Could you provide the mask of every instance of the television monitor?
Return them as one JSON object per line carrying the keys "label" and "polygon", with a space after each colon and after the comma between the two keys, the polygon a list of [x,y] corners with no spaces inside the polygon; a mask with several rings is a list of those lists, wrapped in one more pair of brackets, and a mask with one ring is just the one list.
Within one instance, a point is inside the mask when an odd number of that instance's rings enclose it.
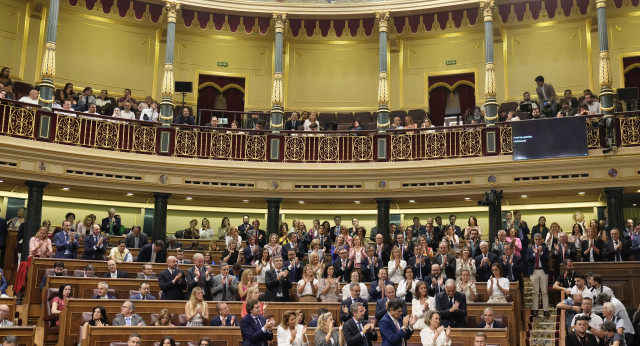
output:
{"label": "television monitor", "polygon": [[574,116],[572,117],[556,118],[536,119],[511,122],[512,130],[513,152],[513,160],[519,160],[539,159],[578,156],[588,156],[588,151],[586,125],[586,117],[580,116]]}
{"label": "television monitor", "polygon": [[175,91],[179,93],[191,93],[192,91],[192,82],[176,81],[175,84]]}

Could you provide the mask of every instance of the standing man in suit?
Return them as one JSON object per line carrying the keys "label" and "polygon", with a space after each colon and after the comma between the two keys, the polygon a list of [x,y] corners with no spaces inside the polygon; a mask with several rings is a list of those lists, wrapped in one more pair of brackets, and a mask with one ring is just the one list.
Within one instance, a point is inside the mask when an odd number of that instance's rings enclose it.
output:
{"label": "standing man in suit", "polygon": [[[376,305],[375,316],[376,320],[380,321],[384,316],[387,312],[387,305],[389,301],[396,299],[396,292],[395,288],[392,282],[384,288],[385,296],[380,299],[376,300]],[[407,311],[406,302],[401,299],[403,306],[402,305],[403,311],[403,316],[407,316]]]}
{"label": "standing man in suit", "polygon": [[605,243],[604,252],[604,256],[607,261],[616,262],[627,261],[630,253],[630,249],[629,242],[621,238],[618,228],[612,228],[610,232],[611,238]]}
{"label": "standing man in suit", "polygon": [[353,317],[353,313],[349,308],[349,306],[355,303],[360,303],[364,305],[365,312],[364,317],[365,320],[368,320],[368,301],[360,297],[361,289],[359,283],[354,282],[349,285],[351,296],[346,298],[342,301],[340,315],[339,317],[342,322],[346,322]]}
{"label": "standing man in suit", "polygon": [[[376,301],[382,298],[386,294],[385,289],[386,286],[389,285],[393,286],[394,284],[392,281],[388,280],[388,273],[386,268],[381,268],[378,273],[377,280],[372,281],[370,285],[369,294],[369,299],[372,301]],[[394,296],[395,294],[395,288],[394,290]]]}
{"label": "standing man in suit", "polygon": [[[402,259],[408,262],[413,253],[413,243],[408,243],[405,241],[405,237],[403,233],[398,233],[396,237],[396,243],[394,246],[399,248],[401,252],[402,256]],[[454,265],[455,263],[455,258],[454,260]],[[455,274],[455,270],[454,268],[454,272]]]}
{"label": "standing man in suit", "polygon": [[121,223],[121,219],[118,217],[116,217],[116,211],[113,207],[108,210],[108,217],[102,219],[102,225],[101,229],[105,234],[114,235],[120,235]]}
{"label": "standing man in suit", "polygon": [[136,225],[132,227],[131,232],[127,235],[125,239],[125,244],[128,249],[134,248],[140,248],[147,244],[148,240],[147,235],[141,232],[141,226]]}
{"label": "standing man in suit", "polygon": [[504,328],[504,327],[500,322],[496,321],[495,320],[494,312],[492,308],[490,307],[486,307],[483,313],[482,319],[483,319],[479,324],[478,322],[477,328]]}
{"label": "standing man in suit", "polygon": [[568,243],[568,237],[566,233],[560,232],[558,235],[558,243],[554,244],[554,249],[552,255],[555,260],[554,272],[559,272],[559,267],[561,263],[565,263],[566,259],[571,259],[572,261],[576,261],[577,250],[574,243]]}
{"label": "standing man in suit", "polygon": [[239,326],[239,322],[235,315],[229,313],[230,310],[227,304],[223,302],[217,304],[216,309],[218,313],[218,316],[216,316],[210,320],[210,326],[219,326],[223,327],[230,326]]}
{"label": "standing man in suit", "polygon": [[59,232],[55,235],[55,239],[56,251],[55,258],[77,258],[76,252],[78,248],[78,244],[76,232],[71,232],[71,223],[65,220],[62,224],[62,228],[63,232]]}
{"label": "standing man in suit", "polygon": [[107,263],[108,272],[103,275],[103,278],[110,278],[114,279],[119,278],[126,278],[128,277],[128,273],[124,271],[118,271],[117,269],[117,265],[115,260],[109,260]]}
{"label": "standing man in suit", "polygon": [[164,242],[161,240],[157,240],[151,244],[145,244],[140,250],[136,262],[140,262],[161,263],[165,262],[166,252],[162,251],[164,247]]}
{"label": "standing man in suit", "polygon": [[174,255],[167,258],[167,263],[168,269],[160,272],[158,278],[159,286],[162,291],[162,295],[161,299],[166,300],[183,300],[185,299],[183,291],[187,287],[183,272],[177,268],[177,259]]}
{"label": "standing man in suit", "polygon": [[522,282],[522,276],[521,276],[523,268],[522,260],[520,256],[514,255],[513,246],[511,243],[506,243],[504,247],[504,255],[501,257],[500,262],[502,264],[504,276],[511,282]]}
{"label": "standing man in suit", "polygon": [[340,234],[340,231],[343,226],[341,224],[341,216],[335,216],[334,219],[334,224],[336,224],[332,227],[329,235],[331,240],[331,243],[335,243],[338,234]]}
{"label": "standing man in suit", "polygon": [[431,267],[431,273],[424,281],[427,283],[428,295],[433,297],[439,293],[444,291],[444,285],[445,281],[442,275],[441,267],[438,263],[433,263]]}
{"label": "standing man in suit", "polygon": [[503,257],[504,251],[504,246],[506,242],[506,232],[503,230],[499,230],[495,239],[495,242],[493,246],[492,252],[499,258]]}
{"label": "standing man in suit", "polygon": [[281,258],[288,258],[288,254],[290,250],[293,250],[298,258],[298,259],[302,260],[306,254],[304,247],[303,249],[303,244],[299,243],[298,234],[294,232],[288,234],[289,243],[282,246],[281,251]]}
{"label": "standing man in suit", "polygon": [[234,301],[237,293],[237,281],[235,275],[229,275],[229,265],[223,261],[220,265],[220,274],[212,278],[212,289],[211,291],[213,301]]}
{"label": "standing man in suit", "polygon": [[141,282],[139,286],[139,293],[130,296],[128,300],[157,300],[154,296],[150,294],[150,287],[148,283],[146,282]]}
{"label": "standing man in suit", "polygon": [[533,290],[533,310],[532,315],[537,318],[538,314],[539,302],[539,295],[542,294],[543,308],[545,317],[551,316],[548,310],[549,304],[549,300],[547,292],[549,267],[548,265],[549,259],[549,251],[546,245],[543,241],[541,233],[536,233],[534,236],[534,245],[527,249],[527,255],[526,260],[528,267],[527,271],[531,279]]}
{"label": "standing man in suit", "polygon": [[348,259],[348,251],[346,247],[342,247],[335,250],[339,252],[339,257],[334,263],[335,275],[339,280],[341,282],[350,282],[351,271],[353,270],[353,262]]}
{"label": "standing man in suit", "polygon": [[343,326],[343,335],[348,346],[361,346],[363,345],[372,346],[372,341],[376,341],[378,337],[373,323],[362,323],[367,321],[365,304],[358,302],[356,302],[349,307],[350,317],[345,322]]}
{"label": "standing man in suit", "polygon": [[283,263],[283,267],[289,272],[289,278],[290,282],[298,282],[302,277],[303,268],[294,250],[289,250],[287,255],[288,259]]}
{"label": "standing man in suit", "polygon": [[436,310],[440,313],[441,319],[441,325],[445,327],[460,328],[465,328],[466,324],[465,320],[467,316],[467,307],[466,298],[464,294],[456,291],[456,284],[454,279],[448,279],[445,284],[445,291],[439,293],[435,296]]}
{"label": "standing man in suit", "polygon": [[261,248],[256,242],[255,236],[247,236],[247,246],[243,250],[244,259],[245,259],[244,263],[248,265],[252,265],[253,266],[260,256],[260,252]]}
{"label": "standing man in suit", "polygon": [[473,228],[475,229],[471,229],[469,233],[470,235],[466,242],[467,245],[470,249],[470,257],[474,259],[481,253],[480,245],[481,241],[478,237],[478,233],[477,229]]}
{"label": "standing man in suit", "polygon": [[185,271],[185,278],[187,285],[187,296],[190,297],[193,289],[199,286],[203,291],[205,296],[205,300],[212,300],[212,295],[211,291],[213,283],[212,267],[208,266],[205,266],[204,257],[201,253],[197,253],[193,256],[194,266]]}
{"label": "standing man in suit", "polygon": [[266,292],[264,297],[264,301],[290,301],[289,290],[293,285],[289,279],[289,274],[287,270],[283,268],[283,260],[281,256],[275,255],[273,259],[273,264],[276,269],[269,270],[265,275]]}
{"label": "standing man in suit", "polygon": [[246,239],[246,232],[252,229],[252,227],[250,223],[250,216],[248,215],[243,215],[243,223],[237,227],[239,232],[239,236],[244,240]]}
{"label": "standing man in suit", "polygon": [[444,234],[448,227],[453,227],[455,233],[459,238],[463,238],[464,234],[459,226],[455,224],[457,220],[457,219],[456,215],[452,214],[449,217],[449,225],[444,226],[444,228],[441,228],[441,234],[445,235]]}
{"label": "standing man in suit", "polygon": [[99,225],[93,223],[92,228],[92,235],[86,236],[84,239],[84,253],[81,259],[90,260],[103,260],[106,252],[106,242],[104,237],[100,235],[101,230]]}
{"label": "standing man in suit", "polygon": [[121,316],[115,318],[112,322],[112,326],[144,326],[146,325],[142,317],[135,313],[135,308],[134,304],[130,301],[125,301],[121,307]]}
{"label": "standing man in suit", "polygon": [[422,244],[417,244],[414,248],[414,254],[406,264],[414,268],[414,277],[418,280],[422,280],[429,276],[430,272],[431,265],[431,261],[429,257],[424,255]]}
{"label": "standing man in suit", "polygon": [[434,262],[440,265],[441,268],[444,273],[444,279],[455,279],[456,265],[456,261],[455,256],[448,253],[449,247],[447,241],[443,242],[440,242],[439,246],[438,255],[434,256]]}
{"label": "standing man in suit", "polygon": [[375,281],[383,265],[382,259],[375,255],[375,246],[368,245],[366,251],[366,257],[363,258],[361,262],[361,269],[362,281],[369,282]]}
{"label": "standing man in suit", "polygon": [[247,231],[247,238],[249,234],[253,234],[256,238],[256,242],[260,247],[264,247],[267,243],[266,231],[260,229],[260,221],[256,219],[252,223],[252,229],[251,231]]}
{"label": "standing man in suit", "polygon": [[378,234],[375,236],[375,240],[374,249],[377,256],[382,259],[383,263],[388,263],[390,259],[390,255],[391,247],[389,244],[384,244],[384,239],[382,234]]}
{"label": "standing man in suit", "polygon": [[489,243],[483,240],[480,244],[481,253],[475,257],[476,265],[476,270],[478,274],[478,282],[484,282],[488,281],[491,275],[491,265],[497,261],[497,256],[493,253],[489,253]]}
{"label": "standing man in suit", "polygon": [[382,346],[401,346],[405,345],[413,333],[412,327],[416,321],[416,317],[413,315],[408,315],[401,319],[402,313],[402,303],[398,298],[388,301],[387,312],[380,321],[379,326],[382,339]]}
{"label": "standing man in suit", "polygon": [[261,306],[259,301],[254,299],[248,299],[246,306],[247,313],[240,323],[240,328],[242,336],[242,346],[267,346],[270,340],[273,340],[273,332],[272,330],[275,325],[275,320],[272,318],[267,320],[260,314]]}
{"label": "standing man in suit", "polygon": [[542,113],[547,117],[555,117],[557,113],[557,105],[556,98],[557,96],[554,89],[552,85],[544,82],[544,76],[538,76],[534,79],[537,85],[536,91],[540,105]]}
{"label": "standing man in suit", "polygon": [[285,126],[285,130],[294,131],[298,130],[299,125],[300,126],[304,124],[302,122],[298,120],[298,113],[296,112],[292,112],[290,116],[290,119],[286,121]]}

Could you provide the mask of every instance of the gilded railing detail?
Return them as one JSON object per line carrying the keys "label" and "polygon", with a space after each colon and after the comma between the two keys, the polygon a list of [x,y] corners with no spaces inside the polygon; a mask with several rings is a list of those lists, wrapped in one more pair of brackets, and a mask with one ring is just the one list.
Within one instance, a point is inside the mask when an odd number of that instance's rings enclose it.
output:
{"label": "gilded railing detail", "polygon": [[[116,150],[119,150],[119,140],[120,128],[123,124],[101,121],[95,121],[96,125],[97,123],[95,134],[95,146],[98,147]],[[93,120],[88,122],[94,122]]]}
{"label": "gilded railing detail", "polygon": [[305,141],[303,137],[299,137],[286,137],[284,147],[284,161],[303,161],[305,158]]}
{"label": "gilded railing detail", "polygon": [[513,152],[512,133],[512,128],[509,126],[500,126],[500,136],[501,150],[501,154],[510,154]]}
{"label": "gilded railing detail", "polygon": [[228,134],[222,133],[211,133],[210,153],[210,157],[215,158],[232,159],[232,137],[241,135]]}
{"label": "gilded railing detail", "polygon": [[175,139],[175,155],[186,156],[196,156],[197,152],[197,136],[199,132],[192,131],[186,130],[176,130]]}
{"label": "gilded railing detail", "polygon": [[319,161],[337,161],[339,156],[339,137],[320,137],[319,150]]}
{"label": "gilded railing detail", "polygon": [[56,131],[55,141],[70,144],[80,145],[80,122],[81,120],[76,117],[66,116],[58,116]]}
{"label": "gilded railing detail", "polygon": [[245,146],[245,158],[255,160],[266,160],[267,155],[267,151],[266,140],[267,136],[261,135],[251,135],[246,137]]}
{"label": "gilded railing detail", "polygon": [[588,120],[586,124],[587,138],[588,148],[596,149],[601,147],[601,141],[599,125],[599,122],[596,118],[595,120]]}
{"label": "gilded railing detail", "polygon": [[133,151],[151,153],[155,153],[156,143],[156,129],[153,127],[133,126]]}
{"label": "gilded railing detail", "polygon": [[30,109],[17,107],[10,107],[9,110],[10,115],[8,124],[9,122],[8,134],[11,135],[23,136],[25,137],[34,138],[34,132],[35,118],[36,112],[34,109]]}
{"label": "gilded railing detail", "polygon": [[434,158],[445,157],[447,148],[446,146],[445,133],[425,133],[421,135],[424,137],[424,156],[427,158]]}
{"label": "gilded railing detail", "polygon": [[368,161],[373,160],[373,136],[359,136],[352,139],[352,161]]}
{"label": "gilded railing detail", "polygon": [[397,160],[412,159],[412,137],[415,135],[406,135],[395,135],[391,136],[391,160]]}
{"label": "gilded railing detail", "polygon": [[469,156],[480,155],[482,154],[481,131],[475,130],[471,130],[467,131],[460,131],[460,156]]}
{"label": "gilded railing detail", "polygon": [[629,145],[636,145],[640,144],[640,118],[635,117],[629,118],[620,118],[621,142],[622,146]]}

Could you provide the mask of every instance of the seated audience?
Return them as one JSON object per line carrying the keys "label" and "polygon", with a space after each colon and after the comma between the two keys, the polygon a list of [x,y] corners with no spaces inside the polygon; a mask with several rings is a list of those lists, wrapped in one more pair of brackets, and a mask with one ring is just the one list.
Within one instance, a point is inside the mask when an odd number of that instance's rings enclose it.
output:
{"label": "seated audience", "polygon": [[186,326],[203,326],[205,321],[209,321],[208,310],[208,306],[204,299],[204,294],[203,290],[199,287],[195,287],[191,292],[191,296],[185,307],[185,314],[187,318],[187,322]]}
{"label": "seated audience", "polygon": [[4,305],[0,305],[0,328],[3,327],[13,327],[14,323],[7,318],[11,317],[9,315],[10,310],[8,305],[2,304]]}
{"label": "seated audience", "polygon": [[[63,261],[56,261],[54,264],[54,271],[52,276],[65,276],[64,273],[64,269],[65,269]],[[41,291],[46,286],[46,282],[47,278],[49,275],[45,273],[41,281],[40,287],[39,287]]]}
{"label": "seated audience", "polygon": [[49,258],[52,254],[52,246],[51,241],[48,237],[48,231],[46,227],[42,227],[38,230],[37,234],[30,239],[29,248],[29,256],[43,258]]}
{"label": "seated audience", "polygon": [[353,270],[350,275],[350,279],[349,283],[343,286],[342,293],[342,297],[347,297],[351,295],[351,287],[350,289],[351,284],[358,284],[360,288],[360,292],[359,297],[367,301],[370,299],[367,288],[365,283],[360,282],[359,275],[358,271]]}
{"label": "seated audience", "polygon": [[156,321],[154,325],[157,326],[163,326],[167,327],[171,326],[171,327],[175,326],[171,322],[172,315],[169,309],[165,308],[161,309],[158,315],[158,319]]}
{"label": "seated audience", "polygon": [[138,104],[135,99],[134,100],[131,96],[131,90],[129,89],[124,89],[124,96],[120,98],[117,99],[117,101],[118,107],[122,108],[123,107],[125,102],[129,102],[131,104],[131,108],[135,110],[137,110],[137,106]]}
{"label": "seated audience", "polygon": [[74,109],[78,112],[84,112],[88,110],[90,104],[96,104],[96,99],[94,95],[93,96],[93,91],[91,87],[85,87],[82,94],[78,99],[77,103]]}
{"label": "seated audience", "polygon": [[611,321],[605,321],[602,326],[602,330],[604,331],[604,335],[603,344],[605,345],[618,346],[622,346],[629,345],[629,343],[625,343],[624,339],[619,332],[615,322]]}
{"label": "seated audience", "polygon": [[337,333],[334,329],[334,319],[331,313],[325,312],[320,314],[317,321],[317,326],[315,334],[315,342],[316,346],[336,346],[343,345],[344,341],[342,332],[344,327],[341,324]]}
{"label": "seated audience", "polygon": [[108,95],[108,91],[106,90],[101,90],[100,94],[96,100],[95,103],[97,107],[97,110],[100,114],[109,116],[112,115],[114,106],[111,102],[111,100]]}
{"label": "seated audience", "polygon": [[24,103],[36,105],[40,104],[39,103],[39,91],[35,89],[31,89],[28,95],[29,96],[24,96],[19,99],[18,101]]}
{"label": "seated audience", "polygon": [[166,260],[166,251],[162,251],[164,247],[164,242],[161,240],[157,240],[152,243],[143,245],[140,249],[136,262],[164,263]]}
{"label": "seated audience", "polygon": [[85,267],[83,272],[81,273],[76,274],[75,277],[96,277],[95,274],[95,269],[93,265],[94,264],[87,264]]}
{"label": "seated audience", "polygon": [[144,326],[147,324],[143,321],[142,317],[135,313],[135,307],[132,301],[125,301],[121,307],[120,312],[121,316],[116,317],[112,322],[112,326]]}
{"label": "seated audience", "polygon": [[275,325],[275,321],[273,318],[266,320],[263,316],[258,314],[260,307],[259,301],[252,299],[247,301],[246,308],[247,315],[243,317],[240,326],[242,337],[242,346],[268,346],[269,341],[273,339],[273,332],[272,330]]}
{"label": "seated audience", "polygon": [[104,282],[99,282],[97,285],[97,293],[96,295],[91,298],[93,299],[116,299],[116,297],[112,295],[108,294],[108,291],[109,287],[108,283],[103,281]]}
{"label": "seated audience", "polygon": [[457,284],[457,291],[465,295],[467,303],[474,303],[476,298],[477,292],[476,288],[475,277],[471,275],[470,271],[465,268],[462,272],[460,279]]}
{"label": "seated audience", "polygon": [[477,328],[504,328],[504,327],[499,321],[495,321],[495,319],[494,310],[490,307],[488,307],[484,309],[482,317],[482,321],[478,323]]}
{"label": "seated audience", "polygon": [[216,316],[210,320],[210,326],[219,326],[223,327],[230,326],[239,326],[239,323],[235,315],[229,313],[229,306],[225,303],[222,302],[217,304],[216,309],[218,313],[218,316]]}
{"label": "seated audience", "polygon": [[277,339],[278,345],[284,345],[299,346],[308,345],[308,340],[306,335],[307,327],[302,325],[297,324],[296,315],[295,311],[284,311],[281,324],[277,327]]}
{"label": "seated audience", "polygon": [[130,296],[128,300],[157,300],[154,296],[150,294],[150,285],[146,282],[141,282],[139,285],[139,293]]}
{"label": "seated audience", "polygon": [[175,346],[177,345],[173,337],[169,336],[165,336],[160,342],[160,345],[163,346]]}
{"label": "seated audience", "polygon": [[571,323],[572,330],[577,333],[576,326],[576,322],[586,318],[588,322],[589,327],[587,333],[595,335],[598,341],[603,338],[604,332],[600,328],[603,322],[601,317],[595,314],[592,310],[593,304],[593,300],[589,297],[583,297],[582,304],[582,312],[575,315]]}
{"label": "seated audience", "polygon": [[126,278],[128,277],[128,273],[124,271],[118,271],[116,261],[112,260],[108,260],[107,263],[108,272],[103,275],[104,278],[110,278],[114,279],[119,278]]}
{"label": "seated audience", "polygon": [[423,346],[451,346],[451,341],[450,335],[451,329],[450,325],[447,327],[441,326],[440,315],[438,311],[428,311],[423,319],[423,323],[427,326],[420,331],[420,338]]}
{"label": "seated audience", "polygon": [[563,301],[557,304],[555,308],[565,310],[565,318],[566,328],[567,332],[571,331],[571,324],[573,320],[574,316],[582,311],[581,304],[582,306],[582,295],[579,293],[573,296],[569,296]]}
{"label": "seated audience", "polygon": [[99,305],[92,310],[92,317],[89,321],[84,323],[81,332],[81,340],[86,339],[89,326],[109,326],[109,321],[107,315],[106,310],[103,306]]}
{"label": "seated audience", "polygon": [[[52,298],[50,302],[51,306],[51,315],[60,315],[63,310],[64,310],[65,306],[65,298],[71,298],[72,287],[67,284],[60,286],[58,294]],[[56,325],[59,326],[60,324],[60,319],[56,319]]]}
{"label": "seated audience", "polygon": [[148,243],[148,239],[146,234],[141,231],[141,226],[135,225],[131,228],[131,232],[128,233],[125,239],[125,244],[127,248],[140,248]]}
{"label": "seated audience", "polygon": [[195,118],[192,114],[191,116],[189,109],[185,106],[179,116],[176,116],[173,122],[174,124],[195,125]]}

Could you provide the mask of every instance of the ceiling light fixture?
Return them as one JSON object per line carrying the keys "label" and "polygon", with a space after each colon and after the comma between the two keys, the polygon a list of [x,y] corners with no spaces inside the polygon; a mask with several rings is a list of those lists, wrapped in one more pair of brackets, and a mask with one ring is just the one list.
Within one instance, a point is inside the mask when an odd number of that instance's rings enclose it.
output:
{"label": "ceiling light fixture", "polygon": [[416,201],[414,200],[409,200],[409,203],[416,203]]}
{"label": "ceiling light fixture", "polygon": [[186,200],[191,200],[194,198],[189,196],[188,196],[187,195]]}
{"label": "ceiling light fixture", "polygon": [[581,191],[582,192],[578,192],[578,195],[585,195],[585,192]]}
{"label": "ceiling light fixture", "polygon": [[70,188],[68,187],[64,187],[60,189],[66,191],[70,190]]}
{"label": "ceiling light fixture", "polygon": [[356,204],[360,204],[361,202],[357,200],[353,202]]}
{"label": "ceiling light fixture", "polygon": [[129,192],[125,195],[130,196],[134,196],[134,193],[130,192]]}
{"label": "ceiling light fixture", "polygon": [[524,194],[520,196],[522,197],[520,198],[526,198],[529,196],[525,194]]}
{"label": "ceiling light fixture", "polygon": [[471,200],[471,199],[472,198],[468,197],[463,198],[468,201]]}
{"label": "ceiling light fixture", "polygon": [[243,203],[248,203],[249,201],[250,200],[245,200],[247,199],[243,200]]}
{"label": "ceiling light fixture", "polygon": [[304,204],[305,202],[301,200],[297,202],[300,204]]}

